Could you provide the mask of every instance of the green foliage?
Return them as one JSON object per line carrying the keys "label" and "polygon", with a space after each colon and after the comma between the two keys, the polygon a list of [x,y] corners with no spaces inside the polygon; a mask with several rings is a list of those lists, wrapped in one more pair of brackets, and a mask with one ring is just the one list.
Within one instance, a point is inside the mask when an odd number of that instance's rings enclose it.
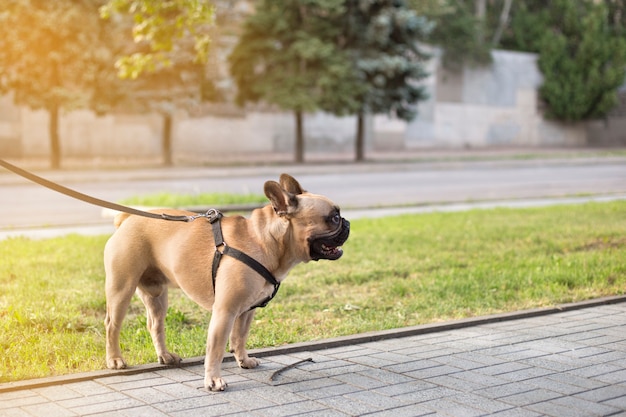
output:
{"label": "green foliage", "polygon": [[[626,285],[626,201],[609,203],[563,206],[535,209],[504,209],[402,216],[380,219],[353,220],[351,237],[344,246],[345,255],[336,262],[312,262],[296,267],[268,308],[257,311],[251,331],[249,347],[263,347],[501,312],[540,307],[610,295],[624,294]],[[48,240],[11,239],[0,242],[0,352],[0,381],[5,381],[105,368],[104,320],[105,306],[102,252],[107,237],[67,236]],[[170,309],[166,325],[168,347],[185,357],[204,355],[209,315],[179,291],[171,290]],[[132,302],[122,330],[122,350],[131,364],[156,361],[155,355],[145,321],[145,310],[136,297]]]}
{"label": "green foliage", "polygon": [[322,104],[324,109],[336,114],[388,113],[404,120],[412,120],[416,114],[415,104],[427,97],[424,87],[416,83],[429,75],[424,71],[423,62],[430,58],[417,43],[426,39],[433,26],[424,18],[417,16],[403,1],[381,0],[365,2],[354,0],[347,0],[345,12],[341,17],[342,32],[339,36],[341,49],[347,56],[353,69],[348,79],[341,78],[338,82],[348,84],[357,82],[358,88],[351,88],[351,96],[356,107],[339,108],[335,106],[336,102]]}
{"label": "green foliage", "polygon": [[262,100],[286,110],[313,111],[317,109],[320,98],[333,92],[328,88],[336,85],[329,78],[333,72],[345,72],[346,62],[338,51],[337,46],[331,41],[339,29],[336,24],[338,15],[342,10],[342,0],[325,0],[313,1],[291,0],[261,0],[256,6],[256,13],[247,18],[238,42],[229,58],[231,73],[237,85],[237,102],[241,104]]}
{"label": "green foliage", "polygon": [[60,112],[88,106],[101,99],[96,92],[108,90],[100,87],[102,70],[112,64],[112,55],[106,44],[107,25],[99,19],[97,9],[102,4],[100,0],[69,1],[65,0],[53,1],[1,0],[0,8],[0,91],[11,91],[16,103],[35,109],[45,109],[50,115],[49,130],[51,154],[51,167],[59,168],[61,155],[58,121]]}
{"label": "green foliage", "polygon": [[553,17],[550,7],[546,7],[546,2],[543,0],[518,0],[513,3],[509,28],[503,35],[500,47],[504,49],[528,52],[539,53],[542,39],[545,33],[549,30]]}
{"label": "green foliage", "polygon": [[208,30],[214,23],[214,7],[208,2],[204,0],[176,0],[162,1],[140,0],[110,0],[100,8],[100,15],[106,19],[117,13],[132,15],[134,25],[132,31],[132,39],[137,43],[146,43],[149,47],[149,52],[141,51],[122,56],[116,61],[119,77],[136,79],[143,71],[153,71],[160,66],[170,66],[178,48],[192,38],[195,52],[195,61],[201,63],[206,63],[210,44]]}
{"label": "green foliage", "polygon": [[[414,8],[427,17],[435,24],[434,28],[429,38],[431,42],[442,47],[443,51],[442,63],[448,69],[459,71],[464,64],[475,65],[483,65],[491,62],[490,50],[492,45],[484,40],[484,36],[479,35],[488,29],[491,33],[492,28],[486,27],[485,23],[475,16],[473,2],[462,0],[446,0],[442,2],[436,2],[424,3],[420,0],[414,0],[412,3]],[[495,11],[494,7],[487,10],[493,15]]]}
{"label": "green foliage", "polygon": [[602,117],[617,104],[617,90],[624,82],[626,75],[626,37],[616,33],[610,26],[606,7],[602,3],[574,2],[567,0],[560,0],[551,2],[553,17],[559,16],[558,25],[553,25],[551,30],[545,32],[540,44],[540,54],[538,65],[544,75],[544,83],[540,89],[541,98],[548,104],[547,116],[568,121],[574,121]]}
{"label": "green foliage", "polygon": [[[5,89],[12,90],[17,104],[26,105],[34,109],[48,109],[54,106],[70,110],[85,105],[89,95],[84,86],[93,84],[96,74],[96,68],[104,54],[98,38],[99,21],[97,13],[98,1],[84,1],[32,2],[24,0],[1,0],[0,6],[0,65]],[[85,26],[90,27],[90,31],[84,31]]]}

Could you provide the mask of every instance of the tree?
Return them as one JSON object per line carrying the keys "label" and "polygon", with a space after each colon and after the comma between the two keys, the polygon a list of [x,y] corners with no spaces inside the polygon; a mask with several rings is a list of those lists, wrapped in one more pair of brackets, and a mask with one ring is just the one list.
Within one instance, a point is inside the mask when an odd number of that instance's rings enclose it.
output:
{"label": "tree", "polygon": [[490,26],[495,7],[483,0],[468,1],[464,0],[411,0],[410,5],[417,13],[426,17],[435,24],[428,40],[443,49],[442,60],[444,67],[456,71],[460,70],[465,64],[474,65],[483,65],[491,62],[490,50],[495,45],[485,42],[492,30]]}
{"label": "tree", "polygon": [[[327,98],[321,103],[322,109],[338,114],[348,113],[357,115],[357,131],[355,143],[355,160],[360,161],[364,160],[364,115],[385,113],[393,115],[403,120],[410,121],[416,116],[416,103],[427,98],[425,88],[416,83],[427,76],[422,63],[431,57],[422,50],[418,43],[426,38],[432,26],[425,18],[417,16],[415,12],[409,9],[403,1],[395,0],[374,0],[367,2],[355,0],[347,0],[345,13],[340,26],[345,29],[341,34],[338,44],[351,63],[353,73],[347,73],[347,77],[337,78],[338,83],[352,86],[343,101],[335,99],[330,103]],[[335,98],[338,94],[331,93],[331,97]],[[351,98],[348,103],[346,97]]]}
{"label": "tree", "polygon": [[626,75],[626,38],[611,27],[611,17],[605,4],[581,1],[577,2],[569,0],[553,0],[552,5],[553,22],[560,22],[544,34],[540,44],[540,54],[538,65],[544,75],[544,82],[540,89],[541,96],[548,106],[546,116],[568,121],[573,121],[603,117],[617,104],[617,90],[624,82]]}
{"label": "tree", "polygon": [[146,43],[149,48],[147,50],[135,51],[119,58],[116,63],[121,78],[137,78],[143,71],[153,71],[160,66],[170,66],[172,62],[172,55],[176,53],[182,44],[187,44],[189,39],[193,39],[193,45],[195,52],[195,63],[206,63],[210,44],[209,30],[214,24],[214,6],[205,0],[172,0],[164,1],[142,0],[110,0],[99,9],[102,17],[106,19],[115,14],[126,14],[132,16],[134,23],[132,31],[132,37],[136,44]]}
{"label": "tree", "polygon": [[303,114],[317,110],[322,97],[330,93],[328,89],[338,86],[333,80],[333,73],[345,73],[349,68],[349,64],[333,42],[341,28],[336,25],[337,18],[343,11],[343,0],[260,0],[256,5],[256,12],[248,17],[244,24],[239,40],[229,58],[231,72],[237,87],[236,103],[243,105],[248,102],[265,102],[285,110],[292,110],[295,116],[296,131],[295,162],[304,162],[304,151]]}
{"label": "tree", "polygon": [[122,49],[115,64],[120,80],[114,84],[124,86],[124,97],[116,101],[115,107],[133,111],[154,111],[160,114],[163,118],[161,151],[164,165],[172,165],[172,140],[173,114],[176,108],[189,108],[207,97],[202,93],[212,87],[211,81],[204,78],[204,65],[207,60],[210,42],[209,31],[214,23],[214,7],[206,1],[194,0],[153,1],[149,0],[109,0],[107,4],[100,8],[101,16],[106,20],[114,20],[122,33],[132,33],[133,45],[129,37],[123,36],[117,40],[117,50]]}
{"label": "tree", "polygon": [[101,28],[101,23],[97,11],[101,3],[97,0],[34,2],[26,0],[0,0],[0,87],[5,91],[12,91],[15,103],[35,109],[44,109],[49,113],[50,166],[55,169],[60,167],[62,154],[59,133],[59,117],[61,112],[87,106],[93,100],[94,86],[97,81],[97,70],[108,56],[98,38]]}

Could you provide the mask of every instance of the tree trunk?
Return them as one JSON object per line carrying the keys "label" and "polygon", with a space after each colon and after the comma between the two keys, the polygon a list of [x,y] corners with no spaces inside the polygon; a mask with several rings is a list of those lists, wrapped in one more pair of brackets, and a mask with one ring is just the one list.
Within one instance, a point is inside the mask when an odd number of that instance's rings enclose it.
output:
{"label": "tree trunk", "polygon": [[163,119],[162,145],[162,153],[163,165],[168,166],[172,166],[173,162],[172,157],[172,115],[167,112],[162,113]]}
{"label": "tree trunk", "polygon": [[49,128],[50,150],[50,167],[53,169],[59,169],[61,166],[61,150],[59,134],[59,107],[57,104],[53,104],[49,109]]}
{"label": "tree trunk", "polygon": [[295,154],[295,163],[304,163],[304,145],[303,122],[303,116],[302,111],[296,109],[295,113],[296,121],[296,131]]}
{"label": "tree trunk", "polygon": [[486,9],[487,7],[486,0],[475,0],[475,15],[478,22],[478,26],[476,34],[478,44],[483,45],[485,41],[485,31]]}
{"label": "tree trunk", "polygon": [[355,161],[360,162],[364,161],[365,124],[365,117],[364,112],[360,111],[357,115],[357,130],[355,144]]}
{"label": "tree trunk", "polygon": [[503,8],[500,17],[498,27],[496,31],[492,40],[492,48],[497,48],[499,45],[502,35],[502,34],[508,23],[511,7],[514,0],[505,0]]}

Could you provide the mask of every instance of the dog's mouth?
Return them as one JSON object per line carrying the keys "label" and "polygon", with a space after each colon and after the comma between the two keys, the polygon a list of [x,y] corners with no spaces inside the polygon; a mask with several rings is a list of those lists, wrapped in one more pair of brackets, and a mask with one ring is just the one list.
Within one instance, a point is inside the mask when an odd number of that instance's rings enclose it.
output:
{"label": "dog's mouth", "polygon": [[327,234],[317,236],[309,238],[310,252],[311,259],[316,261],[321,259],[334,260],[339,259],[343,254],[342,246],[348,238],[350,230],[350,222],[342,218],[342,224],[338,229]]}

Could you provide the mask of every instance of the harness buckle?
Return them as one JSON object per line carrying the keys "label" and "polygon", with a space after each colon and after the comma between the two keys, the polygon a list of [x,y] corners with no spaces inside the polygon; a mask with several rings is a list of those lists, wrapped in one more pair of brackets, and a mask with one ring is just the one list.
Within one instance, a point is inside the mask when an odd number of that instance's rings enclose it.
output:
{"label": "harness buckle", "polygon": [[204,217],[207,217],[208,221],[212,224],[213,224],[218,221],[223,217],[223,215],[219,210],[212,208],[211,207],[204,215]]}

